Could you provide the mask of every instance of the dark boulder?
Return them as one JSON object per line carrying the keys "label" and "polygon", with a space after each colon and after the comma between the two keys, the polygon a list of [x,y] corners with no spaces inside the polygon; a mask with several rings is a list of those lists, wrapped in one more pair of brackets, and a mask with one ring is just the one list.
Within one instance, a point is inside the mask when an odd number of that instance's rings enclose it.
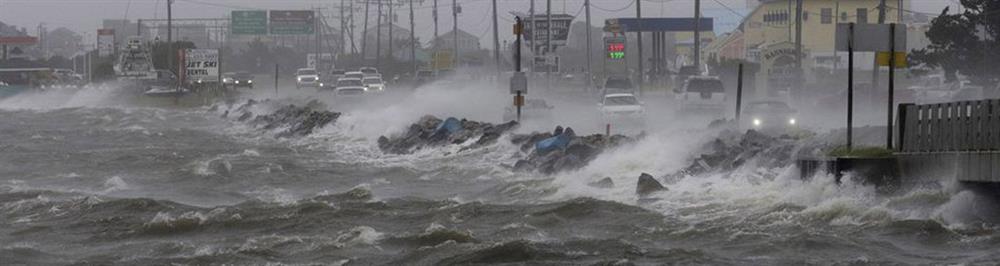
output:
{"label": "dark boulder", "polygon": [[597,188],[613,188],[614,184],[613,180],[609,177],[606,177],[602,179],[594,182],[588,183],[588,187],[589,186]]}
{"label": "dark boulder", "polygon": [[669,190],[665,187],[652,176],[646,173],[642,173],[638,179],[637,183],[636,192],[640,196],[645,196],[655,192]]}

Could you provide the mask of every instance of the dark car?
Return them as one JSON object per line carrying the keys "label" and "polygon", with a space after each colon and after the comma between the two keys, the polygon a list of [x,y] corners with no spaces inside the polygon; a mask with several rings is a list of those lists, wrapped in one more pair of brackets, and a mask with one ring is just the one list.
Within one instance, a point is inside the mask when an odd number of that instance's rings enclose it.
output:
{"label": "dark car", "polygon": [[233,73],[228,73],[223,76],[223,85],[227,88],[240,88],[238,87],[250,88],[252,89],[254,85],[254,76],[247,72],[237,72]]}
{"label": "dark car", "polygon": [[763,131],[782,131],[797,127],[798,122],[796,119],[797,112],[786,103],[781,101],[756,101],[750,103],[746,106],[741,114],[740,126],[744,128],[750,128]]}

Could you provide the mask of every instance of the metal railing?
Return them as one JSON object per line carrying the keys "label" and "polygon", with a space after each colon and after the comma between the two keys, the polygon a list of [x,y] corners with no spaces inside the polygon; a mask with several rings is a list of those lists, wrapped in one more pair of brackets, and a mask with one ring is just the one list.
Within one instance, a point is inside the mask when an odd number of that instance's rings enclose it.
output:
{"label": "metal railing", "polygon": [[898,147],[899,151],[906,153],[995,151],[1000,150],[1000,99],[965,101],[931,104],[898,104]]}

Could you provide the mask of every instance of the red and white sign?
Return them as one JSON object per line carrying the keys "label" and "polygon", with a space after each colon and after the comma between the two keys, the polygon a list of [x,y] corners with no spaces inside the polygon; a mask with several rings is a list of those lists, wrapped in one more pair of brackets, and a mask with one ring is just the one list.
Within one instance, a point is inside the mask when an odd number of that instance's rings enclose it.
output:
{"label": "red and white sign", "polygon": [[99,56],[110,56],[114,54],[115,33],[114,29],[98,29],[97,41],[97,45]]}
{"label": "red and white sign", "polygon": [[5,36],[0,38],[0,45],[32,45],[37,44],[39,38],[31,36]]}

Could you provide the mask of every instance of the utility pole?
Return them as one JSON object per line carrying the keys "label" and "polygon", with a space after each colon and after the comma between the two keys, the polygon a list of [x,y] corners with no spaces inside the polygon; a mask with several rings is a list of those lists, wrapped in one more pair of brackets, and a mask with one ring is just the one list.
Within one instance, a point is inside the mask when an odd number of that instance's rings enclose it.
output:
{"label": "utility pole", "polygon": [[699,74],[701,69],[700,62],[700,46],[701,42],[700,35],[700,23],[701,19],[700,8],[700,0],[695,0],[695,9],[694,13],[695,21],[694,34],[693,61],[695,68],[699,70]]}
{"label": "utility pole", "polygon": [[593,52],[592,47],[592,41],[591,28],[592,26],[591,21],[590,4],[590,0],[585,0],[584,2],[586,17],[586,36],[587,34],[586,43],[587,41],[586,47],[587,51],[584,53],[586,57],[587,67],[587,76],[586,74],[587,82],[587,90],[589,90],[593,87],[592,68],[592,58],[591,53]]}
{"label": "utility pole", "polygon": [[381,41],[382,19],[383,15],[382,10],[382,0],[377,0],[377,8],[376,39],[376,56],[375,61],[376,59],[375,66],[376,68],[380,67],[381,57]]}
{"label": "utility pole", "polygon": [[498,32],[498,24],[497,17],[498,19],[497,10],[497,0],[492,0],[493,31],[494,47],[494,56],[496,63],[496,69],[498,77],[501,71],[500,44]]}
{"label": "utility pole", "polygon": [[388,54],[390,61],[394,59],[394,38],[393,31],[395,19],[394,9],[393,8],[394,4],[395,4],[393,0],[389,0],[388,8],[388,14],[386,18],[388,23],[388,50]]}
{"label": "utility pole", "polygon": [[171,72],[175,72],[173,65],[174,50],[172,38],[172,5],[175,0],[167,0],[167,37],[168,49],[167,58],[168,62],[167,66]]}
{"label": "utility pole", "polygon": [[534,63],[537,57],[538,50],[536,50],[537,38],[535,11],[535,0],[530,0],[529,19],[531,22],[530,41],[530,45],[531,53],[532,57],[530,65],[529,70],[532,74],[531,78],[534,78]]}
{"label": "utility pole", "polygon": [[347,21],[344,12],[345,5],[344,4],[346,0],[341,0],[340,5],[339,11],[340,15],[340,38],[341,36],[340,45],[340,51],[341,55],[346,54],[347,48],[346,44],[347,40],[346,34]]}
{"label": "utility pole", "polygon": [[[644,70],[643,45],[642,19],[641,10],[641,4],[642,0],[636,0],[636,15],[638,22],[639,26],[639,30],[637,32],[637,38],[638,66],[639,78],[637,82],[638,86],[638,90],[641,94],[643,83],[644,85]],[[695,51],[697,54],[697,48],[698,30],[696,26],[695,35]],[[699,4],[699,0],[695,0],[697,10]],[[696,14],[696,20],[698,19]],[[698,24],[696,21],[696,25]]]}
{"label": "utility pole", "polygon": [[365,0],[365,12],[364,16],[362,40],[361,50],[362,58],[362,62],[366,61],[367,51],[367,38],[369,17],[369,13],[370,0]]}
{"label": "utility pole", "polygon": [[321,49],[321,34],[320,21],[321,16],[320,9],[316,8],[314,12],[314,26],[315,40],[315,44],[314,67],[317,71],[320,69]]}
{"label": "utility pole", "polygon": [[546,23],[547,27],[546,38],[545,46],[546,76],[547,89],[551,89],[551,66],[549,61],[552,57],[552,47],[551,43],[552,35],[552,29],[551,10],[552,12],[551,4],[551,0],[546,0]]}
{"label": "utility pole", "polygon": [[413,1],[415,0],[409,0],[409,9],[410,25],[411,31],[410,29],[411,55],[411,60],[413,71],[413,77],[415,81],[418,71],[418,63],[416,59],[415,52],[416,48],[415,29],[414,10]]}
{"label": "utility pole", "polygon": [[459,48],[458,41],[458,21],[457,19],[459,7],[457,3],[457,0],[453,0],[453,4],[452,8],[453,12],[453,36],[454,58],[454,62],[453,69],[457,69],[461,63],[460,58]]}
{"label": "utility pole", "polygon": [[[869,94],[873,97],[869,97],[872,101],[873,105],[878,102],[874,100],[875,91],[879,86],[879,76],[880,69],[877,60],[877,56],[874,56],[872,64],[872,79],[871,86]],[[879,12],[878,17],[878,24],[885,24],[886,15],[886,0],[880,0],[878,7]]]}
{"label": "utility pole", "polygon": [[439,40],[438,41],[439,35],[438,20],[439,16],[438,7],[438,0],[433,0],[433,8],[432,15],[434,23],[434,30],[433,45],[434,55],[432,55],[432,57],[436,56],[437,52],[438,52]]}
{"label": "utility pole", "polygon": [[795,21],[795,42],[796,48],[795,60],[795,82],[797,89],[801,95],[804,90],[802,85],[804,83],[802,75],[802,60],[803,62],[802,53],[802,18],[803,0],[796,0]]}

